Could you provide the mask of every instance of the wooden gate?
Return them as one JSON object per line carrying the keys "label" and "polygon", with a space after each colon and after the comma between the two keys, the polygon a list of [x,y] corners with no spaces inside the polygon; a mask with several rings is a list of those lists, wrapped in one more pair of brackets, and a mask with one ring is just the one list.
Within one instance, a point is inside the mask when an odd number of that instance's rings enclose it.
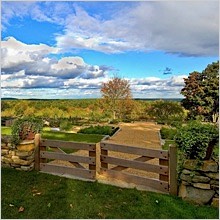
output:
{"label": "wooden gate", "polygon": [[[78,178],[86,180],[95,180],[96,176],[96,144],[92,143],[83,143],[63,141],[40,139],[40,135],[36,135],[35,140],[36,149],[37,151],[35,155],[35,169],[41,171],[48,173],[61,175],[66,176],[70,176],[70,175],[74,178]],[[88,151],[88,156],[84,156],[74,155],[74,153],[69,154],[63,150],[84,150]],[[65,161],[68,165],[64,165],[61,163],[52,163],[52,159],[53,160]],[[86,166],[81,164],[86,164]]]}
{"label": "wooden gate", "polygon": [[[101,149],[101,153],[100,157],[101,163],[100,173],[108,177],[139,185],[143,185],[165,193],[169,193],[175,195],[177,194],[177,174],[176,169],[177,165],[176,152],[176,148],[171,146],[170,147],[169,151],[163,150],[148,149],[130,146],[119,145],[106,142],[101,142],[100,145]],[[158,179],[146,177],[141,176],[123,172],[123,171],[128,169],[128,168],[155,173],[157,173],[159,177]],[[109,151],[119,152],[129,154],[140,155],[134,159],[123,159],[113,156],[109,156]],[[155,158],[159,158],[159,164],[152,164],[146,162]],[[110,164],[115,165],[111,169]]]}
{"label": "wooden gate", "polygon": [[[100,156],[97,160],[101,160],[100,174],[112,178],[139,185],[143,185],[164,193],[169,193],[177,196],[177,173],[176,169],[177,167],[176,148],[171,146],[168,151],[164,150],[147,149],[138,147],[121,145],[109,143],[103,140],[100,144],[101,152]],[[93,143],[81,143],[64,141],[40,139],[40,135],[36,135],[35,140],[36,151],[35,156],[35,169],[47,173],[56,174],[93,181],[100,180],[96,178],[96,171],[98,171],[96,165],[98,161],[96,162],[97,145]],[[144,171],[158,174],[158,179],[146,176],[136,175],[126,172],[122,172],[130,168],[143,172]],[[68,154],[65,149],[78,150],[84,150],[88,152],[87,156],[74,155],[74,153]],[[127,159],[114,156],[110,156],[109,151],[123,153],[133,155]],[[51,160],[59,160],[68,162],[70,166],[60,163],[52,163]],[[157,165],[147,162],[155,159],[156,157],[158,161]],[[139,155],[136,157],[134,159],[134,155]]]}

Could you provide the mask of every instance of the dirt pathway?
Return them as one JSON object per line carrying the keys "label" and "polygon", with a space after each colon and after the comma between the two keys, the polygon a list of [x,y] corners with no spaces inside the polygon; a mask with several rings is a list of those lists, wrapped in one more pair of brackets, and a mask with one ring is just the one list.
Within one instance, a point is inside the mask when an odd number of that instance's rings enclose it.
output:
{"label": "dirt pathway", "polygon": [[[159,136],[159,131],[161,127],[152,122],[137,122],[133,123],[120,123],[119,127],[121,130],[107,140],[105,140],[106,142],[124,145],[144,148],[153,149],[161,149],[161,146]],[[148,190],[155,191],[146,187],[140,187],[133,184],[127,183],[114,179],[109,178],[103,175],[100,175],[100,146],[98,143],[97,148],[96,160],[97,170],[97,178],[99,182],[105,183],[122,187],[126,187],[131,188],[136,187],[142,189]],[[130,168],[123,171],[123,172],[140,176],[154,178],[158,179],[159,175],[154,173],[136,170]],[[132,160],[138,157],[138,155],[134,155],[122,153],[117,152],[109,151],[109,156],[111,156],[126,159],[130,159]],[[88,156],[88,151],[80,150],[73,154],[83,156]],[[159,164],[159,159],[152,159],[146,163],[153,164]],[[109,169],[115,167],[115,165],[109,165]],[[88,167],[86,164],[82,164],[83,166]]]}
{"label": "dirt pathway", "polygon": [[147,148],[156,149],[161,149],[159,134],[160,126],[152,122],[136,122],[134,123],[121,123],[119,127],[121,128],[121,131],[120,131],[115,135],[108,140],[108,142],[113,143],[132,146]]}

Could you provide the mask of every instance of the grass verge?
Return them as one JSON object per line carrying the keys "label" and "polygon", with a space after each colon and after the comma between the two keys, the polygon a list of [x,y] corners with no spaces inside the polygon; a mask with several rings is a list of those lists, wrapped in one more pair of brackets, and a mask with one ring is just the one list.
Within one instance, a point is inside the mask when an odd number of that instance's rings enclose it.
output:
{"label": "grass verge", "polygon": [[5,127],[1,126],[1,134],[7,135],[11,135],[11,127]]}
{"label": "grass verge", "polygon": [[102,184],[69,179],[42,173],[34,171],[30,172],[22,172],[7,168],[2,168],[2,177],[1,218],[12,219],[88,219],[102,219],[106,218],[111,219],[181,219],[205,219],[218,219],[218,209],[208,206],[198,206],[190,204],[177,197],[149,192],[145,192],[134,189],[124,189],[117,187]]}
{"label": "grass verge", "polygon": [[[70,141],[81,142],[92,143],[96,143],[100,142],[103,137],[104,137],[103,135],[95,134],[80,134],[61,132],[57,131],[53,131],[43,130],[42,133],[42,138],[49,139],[57,140]],[[1,134],[4,135],[11,135],[11,127],[1,127]]]}
{"label": "grass verge", "polygon": [[103,135],[91,134],[81,134],[69,133],[54,131],[56,132],[47,131],[43,131],[42,134],[42,138],[47,139],[61,140],[66,141],[84,142],[89,143],[95,143],[100,142],[103,137],[104,137]]}

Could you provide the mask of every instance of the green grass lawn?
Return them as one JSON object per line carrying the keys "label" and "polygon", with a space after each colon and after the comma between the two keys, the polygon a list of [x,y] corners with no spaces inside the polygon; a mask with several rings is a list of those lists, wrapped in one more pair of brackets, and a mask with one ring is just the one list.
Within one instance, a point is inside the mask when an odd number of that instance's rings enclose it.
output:
{"label": "green grass lawn", "polygon": [[43,131],[42,134],[42,138],[47,139],[61,140],[66,141],[84,142],[91,143],[95,143],[100,142],[103,137],[104,137],[103,135],[91,134],[81,134],[69,133],[54,131],[56,132],[48,131]]}
{"label": "green grass lawn", "polygon": [[175,141],[173,140],[165,140],[165,144],[163,146],[162,144],[162,149],[165,150],[169,150],[169,145],[174,145],[175,147]]}
{"label": "green grass lawn", "polygon": [[5,127],[1,126],[1,134],[10,135],[11,135],[11,127]]}
{"label": "green grass lawn", "polygon": [[12,219],[71,219],[102,219],[106,218],[110,219],[172,219],[181,219],[185,218],[192,219],[218,219],[218,209],[208,206],[198,206],[190,204],[177,197],[132,189],[123,189],[118,187],[96,183],[79,181],[37,172],[36,171],[28,172],[17,171],[13,169],[6,168],[2,168],[1,209],[1,218]]}
{"label": "green grass lawn", "polygon": [[[96,143],[100,142],[103,137],[104,137],[103,135],[93,134],[80,134],[70,133],[55,131],[48,131],[48,129],[44,129],[42,132],[42,138],[46,139],[50,139],[68,141],[82,142],[91,143]],[[11,135],[11,128],[9,127],[1,127],[1,134],[10,135]]]}

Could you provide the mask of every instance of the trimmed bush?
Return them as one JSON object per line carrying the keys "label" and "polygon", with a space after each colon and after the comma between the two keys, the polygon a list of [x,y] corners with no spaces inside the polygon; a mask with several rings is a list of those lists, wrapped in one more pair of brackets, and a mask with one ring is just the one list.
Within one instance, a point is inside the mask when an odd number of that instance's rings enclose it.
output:
{"label": "trimmed bush", "polygon": [[164,139],[174,140],[174,138],[177,132],[177,129],[173,128],[162,127],[160,130],[161,138]]}
{"label": "trimmed bush", "polygon": [[196,121],[191,121],[186,125],[180,128],[177,133],[175,137],[175,141],[180,150],[183,152],[186,159],[196,159],[201,160],[206,159],[210,159],[212,152],[212,151],[214,147],[218,141],[219,135],[218,127],[216,125],[209,123],[203,123]]}
{"label": "trimmed bush", "polygon": [[97,125],[99,126],[90,126],[90,127],[79,130],[78,133],[90,134],[94,134],[109,135],[111,136],[112,135],[118,130],[118,127],[114,128],[116,127],[105,126],[101,126]]}

